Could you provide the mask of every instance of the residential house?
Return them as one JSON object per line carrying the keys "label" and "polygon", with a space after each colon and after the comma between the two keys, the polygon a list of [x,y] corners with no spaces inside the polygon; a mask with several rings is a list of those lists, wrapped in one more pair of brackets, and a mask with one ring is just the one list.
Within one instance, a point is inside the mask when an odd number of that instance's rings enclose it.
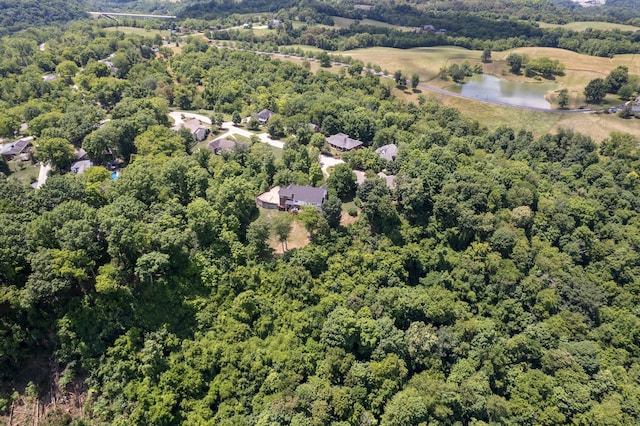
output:
{"label": "residential house", "polygon": [[354,149],[360,148],[363,144],[363,142],[351,138],[347,135],[343,133],[339,133],[329,137],[328,136],[327,141],[332,148],[342,151],[350,151]]}
{"label": "residential house", "polygon": [[206,146],[216,155],[221,155],[224,153],[233,153],[239,151],[243,151],[248,148],[248,144],[238,142],[224,138],[220,138],[211,142]]}
{"label": "residential house", "polygon": [[98,62],[104,63],[109,69],[111,75],[116,75],[118,71],[118,69],[111,60],[115,57],[115,54],[111,53],[108,57],[104,59],[98,60]]}
{"label": "residential house", "polygon": [[[380,179],[384,180],[386,185],[390,190],[393,190],[397,187],[395,182],[396,176],[394,175],[388,175],[382,172],[377,173],[377,175]],[[361,185],[368,179],[365,172],[357,170],[353,170],[356,177],[356,183],[359,187]]]}
{"label": "residential house", "polygon": [[319,209],[321,208],[322,204],[327,198],[327,188],[323,186],[317,188],[309,185],[301,186],[290,184],[286,188],[282,188],[278,191],[279,199],[279,208],[282,210],[298,209],[306,205],[314,206]]}
{"label": "residential house", "polygon": [[8,161],[13,159],[27,150],[32,145],[32,141],[35,139],[33,136],[29,136],[17,140],[11,143],[8,143],[0,147],[0,154],[4,159]]}
{"label": "residential house", "polygon": [[189,130],[194,138],[197,142],[205,140],[208,135],[210,131],[209,127],[203,124],[196,118],[186,121],[180,125],[173,126],[172,130],[178,131],[182,128],[185,128]]}
{"label": "residential house", "polygon": [[280,195],[279,197],[280,186],[275,186],[266,191],[260,194],[256,198],[256,202],[257,206],[262,208],[269,209],[280,209]]}
{"label": "residential house", "polygon": [[86,160],[81,160],[74,162],[71,166],[71,171],[75,174],[81,174],[88,168],[92,166],[93,166],[93,162],[91,160],[85,159]]}
{"label": "residential house", "polygon": [[435,28],[433,25],[428,24],[423,26],[422,30],[426,32],[435,32],[436,29]]}
{"label": "residential house", "polygon": [[261,124],[266,124],[275,113],[267,109],[263,109],[263,110],[253,115],[253,117],[257,119]]}
{"label": "residential house", "polygon": [[397,146],[394,144],[389,144],[381,147],[375,150],[376,153],[383,159],[387,161],[395,161],[397,153]]}
{"label": "residential house", "polygon": [[77,161],[84,160],[88,159],[88,155],[86,151],[82,148],[78,149],[75,149],[74,152],[74,157],[75,157]]}
{"label": "residential house", "polygon": [[364,171],[358,170],[353,170],[354,175],[355,173],[356,179],[356,185],[360,186],[361,185],[367,180],[366,175]]}
{"label": "residential house", "polygon": [[387,175],[382,172],[378,172],[377,176],[385,181],[386,185],[390,190],[394,190],[396,188],[396,184],[395,182],[396,176],[394,175]]}

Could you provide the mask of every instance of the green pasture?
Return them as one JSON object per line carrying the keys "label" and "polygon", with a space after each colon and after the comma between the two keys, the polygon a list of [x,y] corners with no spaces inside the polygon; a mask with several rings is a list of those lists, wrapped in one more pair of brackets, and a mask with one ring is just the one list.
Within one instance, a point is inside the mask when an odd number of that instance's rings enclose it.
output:
{"label": "green pasture", "polygon": [[420,76],[422,81],[427,81],[436,77],[441,68],[453,62],[457,63],[467,60],[471,63],[479,62],[482,52],[451,46],[439,46],[437,47],[424,47],[409,49],[401,49],[377,47],[340,52],[340,54],[361,60],[365,64],[370,63],[379,65],[383,69],[392,73],[396,70],[401,70],[408,75],[417,72]]}
{"label": "green pasture", "polygon": [[107,31],[117,31],[121,32],[125,34],[132,34],[139,35],[147,37],[153,36],[157,33],[161,34],[162,36],[169,37],[171,32],[168,30],[153,29],[148,29],[135,27],[119,26],[113,27],[105,27],[104,29]]}
{"label": "green pasture", "polygon": [[640,30],[640,27],[635,26],[599,21],[588,21],[584,22],[573,22],[565,24],[549,24],[551,23],[538,22],[539,28],[564,28],[579,32],[584,31],[589,28],[596,30],[601,30],[608,31],[615,30],[636,32]]}

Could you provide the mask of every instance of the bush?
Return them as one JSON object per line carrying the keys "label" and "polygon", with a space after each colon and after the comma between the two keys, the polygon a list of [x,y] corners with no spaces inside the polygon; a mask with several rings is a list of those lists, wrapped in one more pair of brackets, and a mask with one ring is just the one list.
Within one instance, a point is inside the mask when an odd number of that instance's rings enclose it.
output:
{"label": "bush", "polygon": [[358,213],[357,208],[355,207],[350,207],[347,212],[348,212],[348,215],[352,217],[357,217]]}

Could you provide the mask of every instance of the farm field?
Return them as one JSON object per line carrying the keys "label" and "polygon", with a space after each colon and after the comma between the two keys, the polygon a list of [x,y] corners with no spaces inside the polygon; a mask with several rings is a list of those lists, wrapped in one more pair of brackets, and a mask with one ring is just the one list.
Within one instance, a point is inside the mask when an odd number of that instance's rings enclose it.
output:
{"label": "farm field", "polygon": [[[628,66],[630,74],[640,74],[640,55],[617,55],[612,58],[604,58],[585,55],[562,49],[538,47],[528,47],[499,52],[492,52],[492,63],[484,65],[485,73],[493,74],[507,79],[519,81],[534,81],[523,76],[517,76],[507,72],[506,59],[511,53],[526,55],[533,59],[544,57],[560,61],[565,67],[567,75],[557,78],[558,82],[568,87],[579,85],[583,87],[592,79],[606,76],[611,70],[620,65]],[[472,65],[480,61],[482,51],[449,46],[439,46],[408,49],[399,49],[378,47],[352,50],[338,53],[367,63],[371,62],[390,72],[400,69],[409,75],[416,71],[424,82],[435,78],[442,67],[468,60]]]}
{"label": "farm field", "polygon": [[629,25],[598,21],[589,21],[585,22],[572,22],[565,24],[553,24],[541,22],[537,22],[540,28],[564,28],[580,32],[590,28],[597,30],[604,30],[608,31],[612,30],[629,31],[634,32],[640,30],[640,27]]}
{"label": "farm field", "polygon": [[481,54],[481,52],[458,47],[446,46],[440,46],[436,47],[424,47],[409,49],[400,49],[380,47],[376,47],[339,52],[340,54],[361,60],[365,64],[370,63],[379,65],[383,69],[392,73],[396,70],[400,69],[408,75],[417,72],[423,82],[436,78],[439,71],[442,67],[454,62],[458,63],[466,60],[479,62]]}

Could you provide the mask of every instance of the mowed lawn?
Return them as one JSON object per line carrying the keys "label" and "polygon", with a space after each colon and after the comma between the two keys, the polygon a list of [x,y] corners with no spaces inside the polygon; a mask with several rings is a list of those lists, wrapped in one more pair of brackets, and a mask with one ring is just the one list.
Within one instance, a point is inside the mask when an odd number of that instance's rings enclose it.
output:
{"label": "mowed lawn", "polygon": [[540,28],[564,28],[579,32],[584,31],[589,28],[596,30],[602,30],[609,31],[613,30],[628,31],[634,32],[640,30],[640,27],[629,25],[598,21],[588,21],[586,22],[573,22],[565,24],[553,24],[541,22],[538,22]]}

